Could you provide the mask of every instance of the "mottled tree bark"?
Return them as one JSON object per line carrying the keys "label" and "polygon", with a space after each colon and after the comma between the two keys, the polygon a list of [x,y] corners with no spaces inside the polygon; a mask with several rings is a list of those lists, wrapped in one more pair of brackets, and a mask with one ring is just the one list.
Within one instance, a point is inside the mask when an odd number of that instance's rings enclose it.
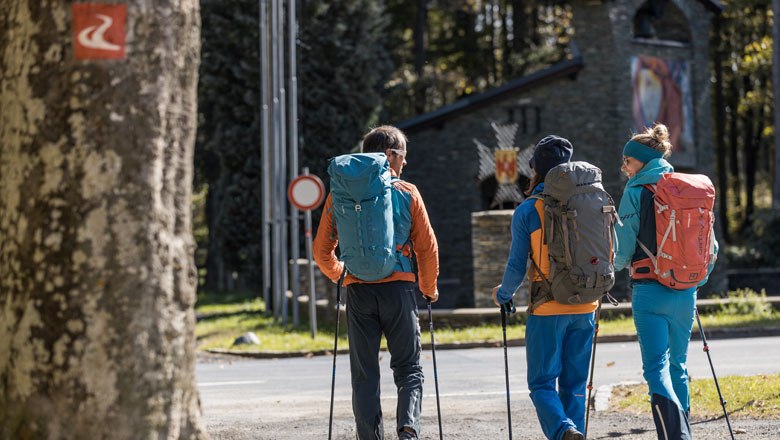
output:
{"label": "mottled tree bark", "polygon": [[125,60],[78,61],[73,57],[70,1],[0,0],[0,309],[0,438],[145,439],[205,438],[199,423],[200,408],[194,374],[195,354],[194,320],[195,274],[190,206],[200,24],[198,0],[138,0],[127,3],[127,56]]}

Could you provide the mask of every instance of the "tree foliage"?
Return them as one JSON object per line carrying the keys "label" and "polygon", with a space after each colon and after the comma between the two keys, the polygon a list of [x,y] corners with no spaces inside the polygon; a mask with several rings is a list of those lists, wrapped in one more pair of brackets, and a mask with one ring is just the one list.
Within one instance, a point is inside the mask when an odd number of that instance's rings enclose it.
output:
{"label": "tree foliage", "polygon": [[738,232],[752,230],[757,207],[767,208],[769,204],[768,191],[760,191],[772,180],[775,149],[774,142],[772,68],[772,34],[773,19],[770,0],[727,0],[721,17],[720,34],[715,38],[718,43],[714,49],[719,52],[715,57],[715,68],[721,71],[723,83],[715,86],[722,88],[724,107],[715,109],[716,113],[723,112],[722,118],[725,129],[723,143],[725,149],[717,153],[726,156],[721,162],[719,176],[728,182],[728,192],[720,194],[720,202],[724,210],[730,210],[726,217],[730,219],[726,232],[728,236],[739,237]]}
{"label": "tree foliage", "polygon": [[300,89],[300,120],[302,140],[302,163],[310,167],[312,172],[324,178],[328,158],[347,152],[355,147],[369,127],[376,122],[382,99],[382,87],[392,69],[384,35],[388,22],[380,2],[372,0],[335,0],[326,2],[306,1],[301,12],[300,29],[299,85]]}
{"label": "tree foliage", "polygon": [[[261,198],[261,158],[259,116],[260,110],[259,27],[258,1],[238,0],[228,3],[212,0],[202,0],[202,59],[199,84],[199,123],[196,152],[196,185],[207,185],[206,217],[209,228],[206,286],[211,289],[225,289],[258,284],[261,270],[260,249],[262,235]],[[233,279],[234,272],[238,275],[238,280]]]}
{"label": "tree foliage", "polygon": [[[337,0],[325,2],[299,1],[298,79],[299,95],[300,165],[309,167],[311,172],[326,179],[327,159],[355,148],[362,134],[373,125],[406,119],[451,103],[460,98],[492,88],[566,58],[573,31],[569,4],[536,0]],[[257,2],[242,0],[227,3],[203,0],[203,60],[200,89],[201,122],[198,143],[198,183],[208,184],[209,274],[218,273],[224,287],[233,271],[254,282],[260,279],[260,191],[258,19]],[[720,191],[722,211],[731,221],[726,234],[753,229],[752,221],[766,203],[760,190],[774,175],[771,30],[774,23],[769,0],[725,0],[719,34],[713,36],[713,66],[719,68],[723,78],[715,87],[723,96],[718,127],[723,129],[719,151],[719,174],[730,190]]]}
{"label": "tree foliage", "polygon": [[[393,24],[388,30],[395,69],[385,88],[383,115],[390,120],[399,120],[438,108],[470,94],[481,92],[560,60],[567,56],[566,47],[571,37],[571,9],[566,5],[530,0],[387,0],[387,12]],[[420,8],[425,11],[425,20],[420,20]]]}
{"label": "tree foliage", "polygon": [[[262,166],[259,119],[260,113],[259,11],[257,1],[239,0],[227,3],[214,0],[202,0],[203,34],[199,94],[200,113],[196,157],[196,185],[208,187],[206,214],[209,232],[206,265],[206,289],[218,290],[257,286],[261,278],[261,250],[262,230],[261,193]],[[302,2],[299,39],[299,126],[302,149],[299,161],[301,166],[309,166],[314,174],[324,177],[328,158],[352,149],[375,119],[381,103],[381,89],[391,69],[383,38],[386,24],[380,2],[365,0],[339,0],[328,2]]]}

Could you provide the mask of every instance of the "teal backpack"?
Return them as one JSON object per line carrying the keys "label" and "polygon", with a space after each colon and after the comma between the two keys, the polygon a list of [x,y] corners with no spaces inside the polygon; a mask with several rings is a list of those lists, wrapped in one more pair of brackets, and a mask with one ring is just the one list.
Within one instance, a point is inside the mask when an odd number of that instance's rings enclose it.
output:
{"label": "teal backpack", "polygon": [[340,257],[349,272],[363,281],[376,281],[387,277],[395,271],[412,272],[411,260],[401,254],[403,246],[408,242],[411,222],[408,208],[410,200],[405,194],[393,188],[392,182],[398,180],[392,176],[386,156],[381,153],[363,153],[337,156],[330,162],[328,170],[331,180],[332,210],[339,241]]}

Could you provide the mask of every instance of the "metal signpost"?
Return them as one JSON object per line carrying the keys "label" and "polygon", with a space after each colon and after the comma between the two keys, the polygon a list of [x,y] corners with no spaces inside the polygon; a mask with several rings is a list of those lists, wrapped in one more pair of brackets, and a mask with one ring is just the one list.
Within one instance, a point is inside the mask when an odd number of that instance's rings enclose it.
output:
{"label": "metal signpost", "polygon": [[[298,168],[298,138],[297,35],[298,31],[295,0],[259,0],[261,110],[260,115],[260,130],[262,154],[262,216],[263,220],[262,237],[262,286],[267,316],[272,312],[275,319],[283,325],[287,324],[288,314],[287,291],[290,286],[295,299],[298,293],[295,281],[298,277],[297,261],[299,250],[298,214],[297,209],[285,201],[285,190],[290,179],[296,177]],[[297,308],[294,304],[293,315],[294,324],[298,324]]]}
{"label": "metal signpost", "polygon": [[[312,223],[311,210],[315,209],[321,204],[325,197],[325,190],[324,185],[320,179],[314,175],[310,175],[307,167],[303,169],[303,174],[293,179],[288,187],[288,198],[291,204],[297,209],[305,212],[305,224],[306,254],[308,261],[309,305],[309,312],[312,338],[316,338],[316,300],[314,278],[314,268],[312,252]],[[292,306],[297,310],[298,305],[296,297]]]}

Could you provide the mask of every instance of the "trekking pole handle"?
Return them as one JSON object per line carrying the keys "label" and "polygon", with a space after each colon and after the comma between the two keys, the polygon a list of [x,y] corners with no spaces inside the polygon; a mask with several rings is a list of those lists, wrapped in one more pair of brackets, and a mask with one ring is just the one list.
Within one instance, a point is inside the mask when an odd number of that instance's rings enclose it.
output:
{"label": "trekking pole handle", "polygon": [[516,308],[511,299],[505,303],[501,304],[500,308],[503,312],[508,314],[516,312]]}

